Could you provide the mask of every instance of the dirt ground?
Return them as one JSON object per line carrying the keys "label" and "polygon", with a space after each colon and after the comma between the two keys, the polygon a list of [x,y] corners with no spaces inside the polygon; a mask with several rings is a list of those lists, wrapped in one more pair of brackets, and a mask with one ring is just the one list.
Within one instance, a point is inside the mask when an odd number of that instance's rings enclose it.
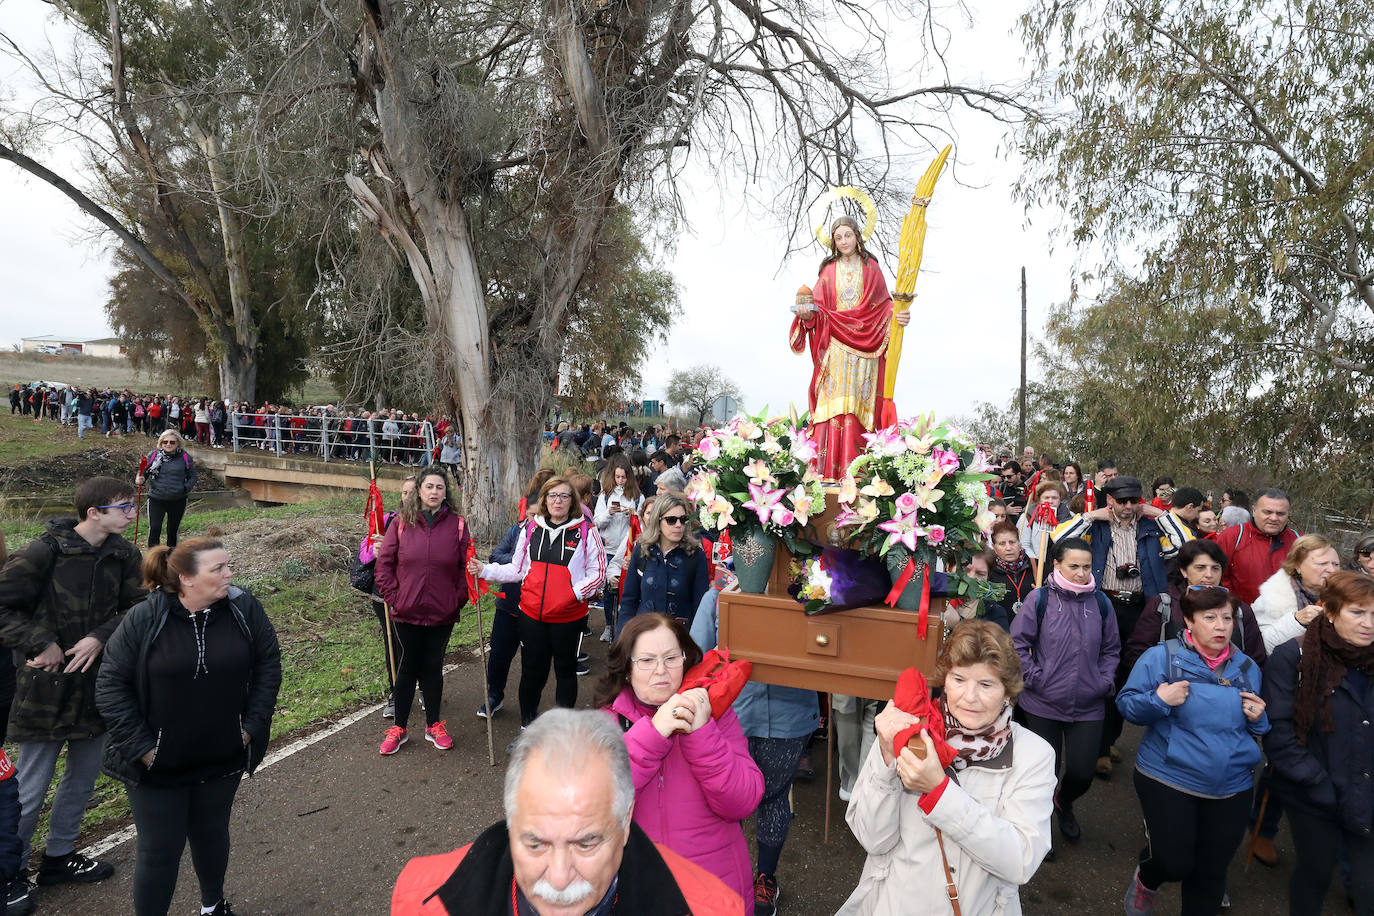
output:
{"label": "dirt ground", "polygon": [[[80,482],[95,476],[130,478],[137,472],[140,457],[156,448],[155,440],[138,433],[125,438],[107,438],[88,430],[87,437],[94,435],[99,444],[78,452],[10,463],[0,467],[0,493],[18,496],[28,496],[52,493],[72,493]],[[223,490],[222,481],[201,467],[194,491]],[[55,435],[75,437],[74,428],[62,428],[56,424],[47,424],[43,427]]]}

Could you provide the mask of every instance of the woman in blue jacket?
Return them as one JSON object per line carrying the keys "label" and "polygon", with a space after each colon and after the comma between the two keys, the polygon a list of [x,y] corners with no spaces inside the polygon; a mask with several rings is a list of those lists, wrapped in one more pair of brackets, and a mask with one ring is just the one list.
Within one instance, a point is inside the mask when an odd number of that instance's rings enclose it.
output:
{"label": "woman in blue jacket", "polygon": [[1127,916],[1150,913],[1157,890],[1166,881],[1181,881],[1182,916],[1213,916],[1223,902],[1228,865],[1245,832],[1251,802],[1253,771],[1261,756],[1256,739],[1270,730],[1262,698],[1260,667],[1231,643],[1234,620],[1233,595],[1222,586],[1189,586],[1180,601],[1185,627],[1181,637],[1149,648],[1138,660],[1116,702],[1125,720],[1147,727],[1137,752],[1134,780],[1147,828],[1147,843],[1124,901]]}
{"label": "woman in blue jacket", "polygon": [[678,618],[688,627],[710,584],[706,551],[689,529],[694,516],[689,503],[680,493],[670,492],[656,497],[645,521],[643,531],[627,561],[616,629],[617,637],[628,621],[638,614],[655,612]]}

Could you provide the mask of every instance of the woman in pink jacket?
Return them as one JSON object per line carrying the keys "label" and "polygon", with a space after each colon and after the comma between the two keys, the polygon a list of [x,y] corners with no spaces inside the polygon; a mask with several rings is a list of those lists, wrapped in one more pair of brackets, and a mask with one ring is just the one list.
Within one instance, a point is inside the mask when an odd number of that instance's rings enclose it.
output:
{"label": "woman in pink jacket", "polygon": [[598,685],[595,703],[616,715],[624,731],[636,789],[633,819],[651,839],[672,849],[723,880],[745,901],[746,915],[753,916],[752,872],[748,849],[740,821],[753,813],[763,794],[763,776],[749,753],[747,741],[732,707],[716,720],[704,688],[681,691],[684,673],[701,660],[703,656],[680,621],[658,613],[636,616],[626,626],[609,651],[608,672]]}

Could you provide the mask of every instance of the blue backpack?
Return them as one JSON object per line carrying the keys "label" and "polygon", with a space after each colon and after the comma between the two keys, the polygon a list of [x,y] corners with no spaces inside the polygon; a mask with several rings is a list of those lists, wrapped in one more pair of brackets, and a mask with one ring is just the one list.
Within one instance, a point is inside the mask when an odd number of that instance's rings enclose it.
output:
{"label": "blue backpack", "polygon": [[1233,687],[1248,692],[1257,692],[1254,677],[1257,665],[1247,655],[1240,664],[1240,676],[1236,681],[1215,675],[1209,680],[1178,667],[1179,677],[1173,678],[1177,654],[1183,649],[1180,639],[1172,638],[1164,642],[1167,654],[1166,665],[1166,678],[1171,682],[1175,680],[1186,680],[1192,683],[1216,684]]}

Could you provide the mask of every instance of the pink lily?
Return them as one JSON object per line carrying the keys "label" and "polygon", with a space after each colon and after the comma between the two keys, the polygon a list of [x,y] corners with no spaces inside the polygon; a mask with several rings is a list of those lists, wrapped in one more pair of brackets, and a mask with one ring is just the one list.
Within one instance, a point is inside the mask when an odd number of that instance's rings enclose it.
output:
{"label": "pink lily", "polygon": [[844,508],[836,515],[833,523],[835,527],[843,528],[861,524],[862,520],[856,512],[849,508]]}
{"label": "pink lily", "polygon": [[909,514],[900,514],[889,520],[878,525],[878,529],[889,532],[889,536],[886,547],[889,549],[897,544],[903,544],[910,552],[915,550],[917,538],[928,533],[917,524],[915,513]]}
{"label": "pink lily", "polygon": [[733,514],[733,506],[729,500],[723,496],[717,495],[706,509],[716,517],[716,530],[723,530],[736,524]]}
{"label": "pink lily", "polygon": [[944,494],[943,490],[920,487],[911,493],[916,503],[918,508],[931,510],[935,509],[936,505]]}
{"label": "pink lily", "polygon": [[850,504],[854,503],[858,495],[858,489],[856,479],[851,475],[846,475],[841,479],[838,499],[841,504]]}
{"label": "pink lily", "polygon": [[799,485],[790,494],[794,513],[797,520],[803,525],[807,524],[809,518],[812,512],[811,500],[803,486]]}
{"label": "pink lily", "polygon": [[721,451],[719,440],[712,436],[707,436],[702,439],[697,448],[698,453],[704,461],[711,461],[718,457]]}
{"label": "pink lily", "polygon": [[715,498],[715,488],[716,476],[706,473],[702,473],[693,476],[686,486],[685,495],[695,503],[710,504]]}
{"label": "pink lily", "polygon": [[903,453],[906,449],[905,443],[894,426],[883,429],[876,432],[863,434],[868,449],[875,454],[892,457]]}
{"label": "pink lily", "polygon": [[749,487],[751,499],[743,504],[743,508],[750,509],[755,512],[761,525],[768,525],[773,508],[781,499],[785,491],[781,489],[771,489],[750,482]]}
{"label": "pink lily", "polygon": [[895,493],[894,488],[882,477],[875,475],[869,484],[860,489],[860,493],[867,496],[875,497],[890,496]]}
{"label": "pink lily", "polygon": [[940,470],[943,475],[948,474],[958,469],[959,465],[959,460],[957,454],[946,449],[936,448],[932,454],[936,469]]}
{"label": "pink lily", "polygon": [[789,426],[786,434],[791,444],[791,454],[800,461],[809,462],[818,457],[818,445],[805,431],[794,426]]}

